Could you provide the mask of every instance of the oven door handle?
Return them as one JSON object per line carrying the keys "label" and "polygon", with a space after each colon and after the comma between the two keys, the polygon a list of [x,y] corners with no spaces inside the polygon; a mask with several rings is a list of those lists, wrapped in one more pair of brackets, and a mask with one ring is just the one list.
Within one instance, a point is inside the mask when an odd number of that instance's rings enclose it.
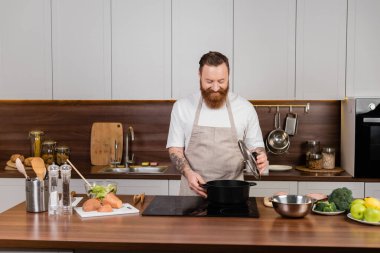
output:
{"label": "oven door handle", "polygon": [[363,122],[366,123],[380,123],[380,118],[363,118]]}

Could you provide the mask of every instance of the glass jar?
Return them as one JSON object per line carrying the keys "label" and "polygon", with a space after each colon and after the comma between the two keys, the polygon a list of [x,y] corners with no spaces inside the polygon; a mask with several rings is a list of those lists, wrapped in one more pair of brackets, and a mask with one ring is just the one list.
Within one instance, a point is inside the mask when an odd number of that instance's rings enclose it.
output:
{"label": "glass jar", "polygon": [[68,146],[60,145],[62,146],[57,146],[55,150],[56,150],[56,161],[58,165],[62,165],[69,159],[70,151],[69,147]]}
{"label": "glass jar", "polygon": [[317,153],[314,153],[309,155],[308,168],[311,169],[319,170],[323,168],[323,164],[322,155]]}
{"label": "glass jar", "polygon": [[44,133],[43,131],[37,130],[33,130],[29,132],[29,136],[31,143],[31,157],[40,157],[41,155],[42,140]]}
{"label": "glass jar", "polygon": [[323,167],[325,169],[334,169],[335,167],[335,149],[330,147],[326,147],[322,149],[322,153]]}
{"label": "glass jar", "polygon": [[309,167],[309,156],[312,154],[320,154],[320,142],[315,140],[311,140],[307,141],[306,159],[306,167]]}
{"label": "glass jar", "polygon": [[47,140],[42,143],[42,149],[41,156],[45,163],[45,164],[49,164],[49,165],[53,163],[54,161],[55,154],[55,150],[56,142],[52,140]]}
{"label": "glass jar", "polygon": [[48,166],[49,184],[49,205],[48,214],[51,215],[56,215],[58,214],[59,200],[58,188],[59,174],[59,166],[53,163],[53,164]]}

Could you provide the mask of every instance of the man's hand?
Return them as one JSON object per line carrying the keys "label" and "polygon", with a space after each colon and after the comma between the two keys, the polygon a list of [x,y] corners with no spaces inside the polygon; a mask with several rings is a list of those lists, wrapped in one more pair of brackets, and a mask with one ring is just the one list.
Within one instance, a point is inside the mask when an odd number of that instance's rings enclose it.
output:
{"label": "man's hand", "polygon": [[256,158],[256,162],[258,170],[259,169],[261,175],[263,173],[265,169],[267,169],[269,165],[269,161],[268,161],[266,153],[264,148],[257,148],[253,150],[258,153],[257,157]]}
{"label": "man's hand", "polygon": [[199,195],[203,197],[207,197],[206,191],[199,185],[201,184],[205,184],[205,182],[202,177],[191,169],[190,165],[184,155],[184,148],[180,147],[170,147],[169,150],[170,159],[175,166],[178,171],[186,177],[190,189]]}

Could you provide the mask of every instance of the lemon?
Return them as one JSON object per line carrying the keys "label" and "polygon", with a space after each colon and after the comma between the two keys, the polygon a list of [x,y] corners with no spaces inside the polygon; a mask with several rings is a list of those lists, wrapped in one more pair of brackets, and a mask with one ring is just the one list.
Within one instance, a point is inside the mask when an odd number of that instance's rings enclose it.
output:
{"label": "lemon", "polygon": [[368,208],[373,208],[379,210],[380,210],[380,201],[378,199],[371,197],[368,197],[364,198],[364,205]]}

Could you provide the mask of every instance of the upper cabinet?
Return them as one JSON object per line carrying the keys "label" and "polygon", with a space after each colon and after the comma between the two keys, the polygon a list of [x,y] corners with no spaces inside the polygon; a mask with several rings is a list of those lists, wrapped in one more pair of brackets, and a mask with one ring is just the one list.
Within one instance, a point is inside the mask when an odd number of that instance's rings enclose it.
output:
{"label": "upper cabinet", "polygon": [[52,0],[52,42],[53,64],[53,99],[111,99],[111,29],[110,0]]}
{"label": "upper cabinet", "polygon": [[380,63],[380,1],[376,0],[348,0],[348,25],[347,48],[347,79],[346,88],[347,96],[352,97],[380,97],[380,73],[379,69]]}
{"label": "upper cabinet", "polygon": [[172,2],[172,98],[177,99],[186,96],[199,90],[199,79],[198,75],[199,61],[202,55],[210,51],[219,51],[224,54],[230,59],[232,59],[233,53],[233,0],[176,0]]}
{"label": "upper cabinet", "polygon": [[345,95],[346,32],[347,0],[297,0],[297,20],[296,43],[296,99],[343,99]]}
{"label": "upper cabinet", "polygon": [[296,0],[234,0],[234,71],[233,88],[235,92],[249,99],[293,99],[295,90],[295,36],[296,4]]}
{"label": "upper cabinet", "polygon": [[171,0],[112,0],[112,99],[171,99]]}
{"label": "upper cabinet", "polygon": [[0,99],[52,99],[52,94],[51,50],[51,23],[50,0],[1,0],[0,5]]}

